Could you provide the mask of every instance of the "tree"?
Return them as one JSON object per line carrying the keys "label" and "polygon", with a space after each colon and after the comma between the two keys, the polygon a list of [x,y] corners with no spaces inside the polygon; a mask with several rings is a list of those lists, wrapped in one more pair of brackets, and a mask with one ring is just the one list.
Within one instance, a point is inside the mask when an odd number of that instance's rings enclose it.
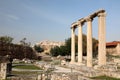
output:
{"label": "tree", "polygon": [[12,43],[13,39],[12,37],[6,36],[1,36],[0,39],[0,44],[8,44]]}
{"label": "tree", "polygon": [[[1,37],[0,38],[0,56],[4,56],[9,55],[13,58],[21,59],[25,58],[26,55],[26,58],[32,59],[36,59],[36,55],[33,50],[28,44],[28,42],[26,46],[23,45],[13,44],[12,41],[14,39],[8,36],[3,36]],[[23,41],[23,43],[26,43],[24,40],[26,40],[25,38]]]}
{"label": "tree", "polygon": [[30,46],[31,43],[29,41],[27,44],[26,40],[28,39],[24,38],[21,40],[20,39],[20,44],[24,46]]}
{"label": "tree", "polygon": [[25,41],[28,39],[24,38],[21,40],[20,41],[20,42],[23,47],[22,47],[24,51],[24,57],[27,58],[27,51],[26,51],[28,46],[29,48],[30,46],[30,42],[28,43]]}
{"label": "tree", "polygon": [[[0,51],[3,51],[1,52],[7,54],[5,55],[10,55],[11,53],[11,47],[13,39],[12,37],[8,36],[1,36],[0,39]],[[2,55],[4,55],[3,53]]]}
{"label": "tree", "polygon": [[[63,46],[52,48],[50,52],[51,52],[52,56],[63,55],[61,56],[71,55],[71,38],[67,38],[69,39],[65,40],[65,45]],[[82,46],[83,50],[83,55],[86,56],[87,54],[87,39],[86,35],[83,34],[82,37],[83,35],[83,41],[82,39],[83,42],[82,44],[83,48]],[[97,41],[94,37],[92,40],[93,48],[93,56],[95,57],[97,54],[97,49],[98,39]],[[78,54],[77,55],[78,52],[78,36],[75,36],[75,52],[77,56]]]}
{"label": "tree", "polygon": [[39,46],[35,45],[34,47],[35,51],[39,52],[43,52],[45,50]]}
{"label": "tree", "polygon": [[56,56],[60,55],[61,51],[60,52],[60,47],[56,46],[57,47],[51,48],[50,52],[52,56]]}

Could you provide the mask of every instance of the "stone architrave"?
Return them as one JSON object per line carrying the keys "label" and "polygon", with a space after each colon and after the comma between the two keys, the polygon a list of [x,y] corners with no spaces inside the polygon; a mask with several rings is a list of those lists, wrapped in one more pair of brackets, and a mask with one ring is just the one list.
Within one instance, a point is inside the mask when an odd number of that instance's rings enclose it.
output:
{"label": "stone architrave", "polygon": [[98,25],[99,29],[99,35],[98,33],[99,40],[98,53],[98,65],[106,65],[106,42],[105,33],[106,35],[105,28],[105,18],[106,14],[102,12],[98,14],[98,23],[99,27]]}
{"label": "stone architrave", "polygon": [[87,22],[87,67],[92,67],[92,19],[88,17],[86,20]]}
{"label": "stone architrave", "polygon": [[71,33],[72,31],[71,36],[71,63],[74,63],[75,61],[75,28],[73,27],[70,29],[72,30]]}
{"label": "stone architrave", "polygon": [[78,25],[78,63],[81,64],[82,62],[82,23],[79,22]]}

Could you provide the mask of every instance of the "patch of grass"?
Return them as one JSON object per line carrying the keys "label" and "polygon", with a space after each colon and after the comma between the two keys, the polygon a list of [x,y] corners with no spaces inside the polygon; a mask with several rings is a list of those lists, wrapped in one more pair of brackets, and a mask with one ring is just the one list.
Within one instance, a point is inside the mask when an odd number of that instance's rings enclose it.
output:
{"label": "patch of grass", "polygon": [[120,66],[118,66],[117,69],[120,69]]}
{"label": "patch of grass", "polygon": [[60,65],[61,61],[59,60],[55,60],[51,62],[53,63],[51,64],[56,65]]}
{"label": "patch of grass", "polygon": [[14,66],[14,68],[20,69],[24,69],[37,70],[42,70],[42,69],[36,66],[32,65],[18,65]]}
{"label": "patch of grass", "polygon": [[113,56],[116,58],[120,58],[120,56]]}
{"label": "patch of grass", "polygon": [[91,77],[91,79],[95,79],[106,80],[120,80],[120,78],[115,78],[107,76],[98,76],[96,77]]}
{"label": "patch of grass", "polygon": [[28,71],[30,72],[26,71],[12,71],[12,74],[37,74],[37,72],[32,72]]}
{"label": "patch of grass", "polygon": [[120,58],[120,56],[118,55],[111,55],[109,54],[106,56],[116,58]]}

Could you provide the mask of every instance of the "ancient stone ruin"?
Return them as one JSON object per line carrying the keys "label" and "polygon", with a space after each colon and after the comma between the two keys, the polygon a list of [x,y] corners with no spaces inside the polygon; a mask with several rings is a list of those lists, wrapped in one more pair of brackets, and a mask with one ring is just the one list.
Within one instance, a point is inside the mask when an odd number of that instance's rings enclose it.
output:
{"label": "ancient stone ruin", "polygon": [[[104,75],[110,76],[118,78],[120,78],[119,73],[120,75],[119,69],[118,71],[117,64],[119,63],[107,62],[106,51],[106,39],[105,34],[106,36],[105,26],[106,28],[105,23],[105,19],[106,15],[105,10],[99,10],[94,13],[86,17],[82,18],[77,21],[73,23],[72,22],[71,29],[71,63],[70,61],[71,67],[72,67],[77,70],[83,73],[84,76],[88,76],[88,77]],[[92,22],[95,17],[98,17],[98,43],[99,41],[98,48],[98,60],[94,60],[98,63],[94,65],[93,64],[93,60],[94,62],[92,55],[93,57],[92,46]],[[82,52],[83,54],[82,46],[83,42],[82,44],[82,28],[85,23],[87,23],[87,54],[86,63],[83,63],[83,57]],[[75,51],[75,31],[77,27],[78,29],[78,59],[77,61],[79,62],[76,62]],[[88,66],[83,66],[86,65]]]}
{"label": "ancient stone ruin", "polygon": [[105,37],[106,39],[105,35],[106,31],[105,30],[105,19],[106,13],[105,15],[105,10],[100,10],[98,11],[97,11],[94,13],[84,18],[82,18],[75,22],[71,25],[71,34],[72,32],[71,37],[71,63],[75,63],[75,29],[78,28],[78,64],[82,64],[82,52],[83,54],[82,45],[82,28],[85,22],[86,24],[87,22],[87,67],[91,67],[93,66],[92,61],[92,22],[95,17],[98,17],[98,24],[99,32],[98,36],[99,38],[98,53],[98,65],[106,65],[106,41]]}
{"label": "ancient stone ruin", "polygon": [[[72,34],[71,35],[71,61],[70,63],[66,61],[61,59],[60,62],[62,64],[56,65],[55,66],[55,59],[52,59],[54,62],[50,63],[41,63],[37,62],[33,65],[35,65],[43,69],[44,70],[40,70],[40,71],[33,75],[28,75],[23,74],[19,76],[14,76],[9,78],[12,80],[92,80],[91,77],[101,76],[106,75],[104,76],[109,76],[117,78],[120,78],[120,59],[114,59],[113,62],[109,61],[107,61],[106,50],[106,45],[105,32],[106,34],[105,27],[105,19],[106,13],[105,15],[105,10],[100,10],[84,18],[82,18],[72,24],[71,29]],[[92,22],[95,17],[98,17],[98,26],[99,31],[98,38],[99,36],[98,53],[98,60],[92,58],[93,54],[92,49]],[[8,56],[4,57],[0,57],[0,79],[6,79],[7,74],[10,74],[11,70],[11,63],[12,61],[10,57]],[[83,52],[82,47],[82,28],[85,23],[87,23],[87,58],[82,55]],[[75,29],[78,28],[78,59],[76,63],[75,50]],[[49,42],[42,43],[40,44],[44,46],[46,45],[51,48],[50,45],[51,47],[51,44],[48,45]],[[54,46],[57,44],[53,44],[52,46]],[[59,57],[58,59],[60,59]]]}
{"label": "ancient stone ruin", "polygon": [[10,56],[6,55],[8,56],[0,56],[0,80],[6,79],[7,75],[10,75],[12,68],[12,58],[11,60]]}

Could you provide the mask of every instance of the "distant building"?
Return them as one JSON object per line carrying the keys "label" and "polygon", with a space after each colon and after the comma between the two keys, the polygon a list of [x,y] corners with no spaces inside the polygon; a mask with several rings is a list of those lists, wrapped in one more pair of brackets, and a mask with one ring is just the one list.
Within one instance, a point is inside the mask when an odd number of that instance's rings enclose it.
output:
{"label": "distant building", "polygon": [[106,43],[106,51],[108,54],[115,55],[120,55],[120,41],[112,41],[114,42],[110,42]]}

